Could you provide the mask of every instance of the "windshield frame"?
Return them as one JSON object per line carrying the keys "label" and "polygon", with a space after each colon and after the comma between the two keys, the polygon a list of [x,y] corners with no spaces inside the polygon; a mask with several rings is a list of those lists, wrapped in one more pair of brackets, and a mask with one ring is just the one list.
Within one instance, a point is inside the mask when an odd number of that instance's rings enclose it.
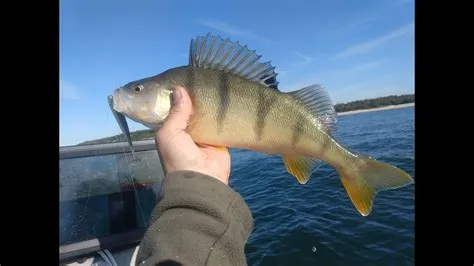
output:
{"label": "windshield frame", "polygon": [[[136,228],[128,231],[117,233],[113,233],[107,236],[61,245],[60,244],[59,250],[60,262],[74,259],[88,255],[103,249],[109,249],[111,250],[138,244],[143,236],[146,229],[144,228]],[[60,147],[60,155],[59,160],[89,157],[94,157],[107,155],[126,154],[130,154],[131,152],[130,148],[126,142],[117,143],[99,144],[73,146],[66,146]],[[138,152],[156,150],[156,145],[155,140],[151,139],[152,140],[135,141],[134,144],[135,152],[140,153]],[[158,152],[158,158],[161,160]]]}

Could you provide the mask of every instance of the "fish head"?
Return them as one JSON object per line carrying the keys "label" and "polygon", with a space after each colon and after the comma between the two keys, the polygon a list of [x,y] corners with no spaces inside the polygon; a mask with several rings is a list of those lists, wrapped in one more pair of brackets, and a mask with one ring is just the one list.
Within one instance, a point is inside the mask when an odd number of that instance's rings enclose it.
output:
{"label": "fish head", "polygon": [[158,76],[130,82],[129,83],[115,90],[112,95],[113,101],[113,109],[135,121],[151,128],[158,128],[161,126],[168,115],[171,107],[171,95],[174,89],[171,82]]}

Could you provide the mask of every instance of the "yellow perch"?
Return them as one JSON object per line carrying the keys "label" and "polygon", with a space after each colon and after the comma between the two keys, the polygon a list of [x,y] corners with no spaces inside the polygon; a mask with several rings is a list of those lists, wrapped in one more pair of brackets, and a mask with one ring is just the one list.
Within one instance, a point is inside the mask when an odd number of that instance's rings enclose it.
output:
{"label": "yellow perch", "polygon": [[113,92],[113,109],[137,122],[154,129],[158,129],[168,115],[171,101],[170,96],[176,86],[184,87],[192,99],[194,111],[187,130],[196,143],[225,147],[245,149],[281,155],[287,170],[302,184],[306,183],[314,169],[323,161],[335,168],[347,193],[354,205],[361,215],[366,216],[370,214],[375,196],[378,191],[397,188],[413,183],[412,177],[404,171],[394,166],[360,155],[352,153],[333,139],[331,132],[336,122],[336,113],[330,98],[325,89],[319,85],[312,85],[293,92],[282,92],[275,88],[277,84],[275,69],[270,62],[259,62],[260,56],[239,43],[209,35],[199,36],[191,41],[188,65],[170,69],[157,75],[131,82]]}

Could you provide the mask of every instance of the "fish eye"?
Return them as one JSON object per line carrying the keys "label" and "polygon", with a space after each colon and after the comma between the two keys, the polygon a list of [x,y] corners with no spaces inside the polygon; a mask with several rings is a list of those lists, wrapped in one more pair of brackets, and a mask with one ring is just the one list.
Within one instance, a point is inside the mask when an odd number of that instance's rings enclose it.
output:
{"label": "fish eye", "polygon": [[141,85],[135,85],[137,86],[133,86],[132,89],[134,92],[141,92],[139,91],[143,90],[143,86]]}

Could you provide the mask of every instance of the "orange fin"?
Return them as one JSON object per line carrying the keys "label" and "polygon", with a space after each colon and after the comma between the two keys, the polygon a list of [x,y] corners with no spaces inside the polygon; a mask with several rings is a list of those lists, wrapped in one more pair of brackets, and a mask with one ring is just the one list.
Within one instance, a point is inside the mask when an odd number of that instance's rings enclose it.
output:
{"label": "orange fin", "polygon": [[199,144],[197,145],[203,148],[213,148],[217,150],[226,151],[227,151],[227,147],[225,146],[219,146],[204,144]]}
{"label": "orange fin", "polygon": [[223,146],[211,146],[214,147],[216,149],[223,151],[227,151],[227,147]]}
{"label": "orange fin", "polygon": [[312,171],[316,168],[321,165],[321,161],[319,159],[307,157],[299,156],[283,156],[283,160],[286,167],[287,171],[295,177],[299,184],[306,184],[311,176]]}
{"label": "orange fin", "polygon": [[374,160],[368,157],[360,156],[359,162],[356,169],[352,169],[338,170],[341,181],[350,199],[357,210],[362,216],[367,216],[371,213],[375,196],[379,191],[391,189],[396,189],[414,183],[413,178],[406,172],[392,165]]}

